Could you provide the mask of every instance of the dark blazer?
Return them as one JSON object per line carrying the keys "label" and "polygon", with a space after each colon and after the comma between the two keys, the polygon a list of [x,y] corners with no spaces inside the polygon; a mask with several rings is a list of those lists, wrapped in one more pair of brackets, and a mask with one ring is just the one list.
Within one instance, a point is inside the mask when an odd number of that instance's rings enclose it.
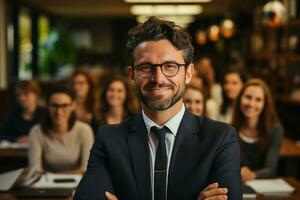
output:
{"label": "dark blazer", "polygon": [[[208,185],[216,181],[219,182],[220,187],[227,187],[229,190],[229,200],[238,200],[242,199],[242,194],[240,172],[240,157],[235,130],[230,126],[224,123],[214,121],[204,117],[197,117],[186,110],[177,133],[170,162],[168,182],[168,199],[173,200],[196,200],[200,192]],[[74,198],[76,200],[105,200],[104,192],[109,191],[115,194],[119,200],[151,200],[151,185],[149,157],[148,137],[146,127],[143,120],[142,113],[137,116],[126,121],[119,125],[109,126],[103,126],[99,128],[96,140],[91,150],[88,167],[76,191]]]}

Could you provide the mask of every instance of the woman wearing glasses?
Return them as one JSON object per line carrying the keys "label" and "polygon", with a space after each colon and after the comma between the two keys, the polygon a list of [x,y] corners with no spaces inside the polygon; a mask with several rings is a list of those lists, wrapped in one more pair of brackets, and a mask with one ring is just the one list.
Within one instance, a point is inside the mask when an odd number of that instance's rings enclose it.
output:
{"label": "woman wearing glasses", "polygon": [[29,163],[31,166],[36,165],[39,171],[44,171],[72,173],[82,173],[86,168],[89,152],[94,139],[92,130],[89,125],[76,120],[74,109],[75,109],[75,95],[73,90],[63,87],[56,87],[51,91],[46,100],[47,100],[48,108],[46,114],[41,123],[33,127],[30,132],[29,151]]}

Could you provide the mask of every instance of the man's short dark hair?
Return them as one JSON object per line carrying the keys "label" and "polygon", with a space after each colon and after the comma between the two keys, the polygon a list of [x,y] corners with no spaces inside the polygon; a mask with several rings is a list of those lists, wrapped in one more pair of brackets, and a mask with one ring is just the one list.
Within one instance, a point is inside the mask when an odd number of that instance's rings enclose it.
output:
{"label": "man's short dark hair", "polygon": [[193,62],[194,49],[191,43],[191,38],[187,31],[177,25],[173,22],[164,20],[160,18],[156,17],[149,17],[145,22],[131,29],[128,33],[127,49],[128,55],[128,59],[129,65],[133,66],[134,62],[134,55],[136,47],[141,43],[145,41],[156,41],[160,40],[165,39],[169,40],[174,46],[177,50],[182,50],[184,59],[186,64],[189,64]]}

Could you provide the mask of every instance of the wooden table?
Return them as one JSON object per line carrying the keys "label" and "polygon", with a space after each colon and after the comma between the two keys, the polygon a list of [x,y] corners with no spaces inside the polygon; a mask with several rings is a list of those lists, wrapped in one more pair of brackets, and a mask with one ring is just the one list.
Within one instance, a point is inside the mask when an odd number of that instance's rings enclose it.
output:
{"label": "wooden table", "polygon": [[[13,193],[0,193],[0,199],[3,200],[32,200],[32,198],[22,198],[18,197],[20,198],[16,197]],[[33,198],[36,200],[71,200],[73,199],[71,195],[70,197],[64,198]]]}
{"label": "wooden table", "polygon": [[300,179],[300,170],[299,172],[300,164],[300,146],[296,145],[297,144],[293,141],[287,138],[284,138],[281,148],[280,153],[280,158],[278,172],[280,176],[291,176]]}
{"label": "wooden table", "polygon": [[17,149],[9,148],[0,148],[0,173],[20,168],[25,167],[28,165],[28,149],[24,148]]}
{"label": "wooden table", "polygon": [[1,148],[0,151],[0,157],[1,159],[10,158],[27,158],[28,153],[28,149],[26,148],[12,149],[14,148]]}
{"label": "wooden table", "polygon": [[284,138],[280,152],[280,157],[283,157],[300,158],[300,146],[297,146],[296,143],[291,140],[287,138]]}

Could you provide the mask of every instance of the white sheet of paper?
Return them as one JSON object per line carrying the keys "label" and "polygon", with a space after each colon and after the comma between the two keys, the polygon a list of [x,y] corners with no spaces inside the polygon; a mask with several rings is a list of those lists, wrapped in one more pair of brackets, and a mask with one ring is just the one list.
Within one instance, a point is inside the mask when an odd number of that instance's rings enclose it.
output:
{"label": "white sheet of paper", "polygon": [[[71,189],[76,188],[80,181],[82,177],[82,175],[64,174],[57,174],[51,173],[47,173],[43,175],[42,175],[40,179],[35,183],[31,186],[34,188],[69,188]],[[62,179],[74,179],[74,182],[55,182],[55,180],[60,180]]]}
{"label": "white sheet of paper", "polygon": [[292,186],[282,179],[278,178],[279,179],[259,179],[253,180],[246,182],[246,186],[247,185],[253,188],[257,193],[275,196],[277,195],[280,196],[280,194],[287,194],[291,193],[296,189],[292,187]]}
{"label": "white sheet of paper", "polygon": [[0,191],[7,191],[11,189],[11,188],[14,184],[18,178],[22,173],[23,172],[23,168],[15,170],[0,174]]}
{"label": "white sheet of paper", "polygon": [[27,149],[29,145],[28,143],[23,143],[11,142],[6,140],[2,140],[1,142],[0,140],[0,149]]}

